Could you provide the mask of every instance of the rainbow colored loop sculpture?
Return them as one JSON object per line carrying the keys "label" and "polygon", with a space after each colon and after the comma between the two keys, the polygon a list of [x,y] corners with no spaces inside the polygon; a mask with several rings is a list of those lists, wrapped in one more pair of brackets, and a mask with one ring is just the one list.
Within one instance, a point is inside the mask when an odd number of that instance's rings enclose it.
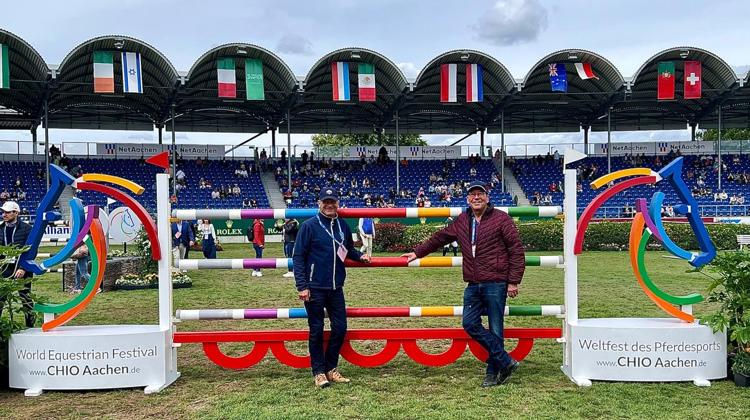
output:
{"label": "rainbow colored loop sculpture", "polygon": [[711,241],[704,223],[698,212],[698,205],[681,176],[683,161],[682,157],[676,159],[657,173],[648,168],[634,168],[617,171],[598,178],[591,183],[592,188],[597,189],[617,180],[631,176],[635,177],[610,186],[595,198],[584,210],[578,222],[574,250],[575,254],[582,253],[585,232],[596,211],[608,200],[618,193],[638,185],[654,185],[664,181],[670,184],[683,204],[674,207],[677,213],[686,216],[699,244],[700,252],[690,252],[680,247],[671,240],[664,227],[661,212],[664,196],[663,192],[654,192],[649,205],[644,197],[637,199],[635,203],[636,212],[630,231],[629,252],[632,269],[639,285],[650,299],[665,312],[686,322],[693,322],[695,318],[688,312],[671,305],[683,306],[695,304],[703,300],[702,295],[695,293],[682,296],[676,296],[663,291],[652,281],[646,269],[645,256],[648,242],[652,236],[667,250],[675,256],[684,260],[695,267],[700,267],[710,262],[716,256],[716,249]]}
{"label": "rainbow colored loop sculpture", "polygon": [[[341,353],[344,358],[354,364],[365,367],[381,366],[394,358],[402,348],[407,356],[418,363],[429,366],[442,366],[455,362],[468,348],[479,360],[486,360],[488,354],[460,328],[425,328],[421,329],[385,329],[349,330]],[[175,332],[174,343],[202,343],[205,355],[219,366],[232,369],[250,368],[264,358],[270,349],[272,355],[282,363],[295,368],[305,368],[310,366],[309,356],[294,355],[286,347],[286,341],[307,341],[308,331],[276,330],[272,331],[219,331]],[[215,309],[177,310],[175,321],[193,321],[242,319],[247,320],[297,318],[307,317],[304,308],[269,308],[265,309]],[[316,216],[318,209],[193,210],[173,210],[172,217],[183,220],[207,219],[302,218]],[[455,217],[466,209],[461,208],[347,208],[339,210],[339,216],[346,218],[372,217],[389,218]],[[288,258],[180,260],[178,268],[187,270],[202,269],[248,269],[271,268],[292,269],[292,260]],[[347,313],[353,317],[406,317],[461,316],[463,307],[449,306],[433,307],[394,307],[348,308]],[[517,360],[523,360],[532,349],[535,339],[559,339],[562,334],[561,328],[506,328],[504,337],[518,342],[510,354]],[[373,257],[371,264],[366,265],[350,260],[346,260],[347,267],[460,267],[463,259],[454,257],[427,257],[410,262],[404,257]],[[513,316],[564,316],[564,308],[558,305],[540,305],[542,306],[506,307],[506,314]],[[561,213],[561,207],[501,207],[498,209],[516,217],[554,217]],[[252,350],[243,356],[235,357],[224,354],[218,346],[224,342],[254,342]],[[563,256],[527,256],[526,266],[563,268]],[[350,343],[362,340],[385,340],[384,347],[377,353],[368,355],[357,352]],[[450,348],[439,354],[430,354],[420,348],[416,340],[451,340]]]}
{"label": "rainbow colored loop sculpture", "polygon": [[[86,285],[82,292],[64,304],[35,304],[34,310],[50,316],[46,317],[42,327],[42,331],[49,331],[68,322],[74,318],[91,302],[100,286],[106,269],[107,253],[107,242],[100,220],[97,206],[87,206],[86,212],[80,199],[74,198],[69,201],[71,212],[71,236],[67,241],[58,241],[66,245],[54,255],[39,254],[38,249],[43,242],[42,237],[47,224],[53,224],[59,221],[61,217],[53,208],[65,188],[73,188],[100,192],[123,203],[136,213],[143,224],[152,243],[152,258],[158,261],[161,257],[155,223],[144,208],[129,195],[119,190],[99,183],[103,182],[118,185],[138,195],[143,194],[144,188],[130,180],[106,174],[85,174],[76,179],[56,165],[50,165],[50,187],[36,210],[36,219],[26,244],[29,248],[20,258],[19,264],[24,269],[38,275],[58,270],[51,268],[65,262],[83,243],[87,246],[92,262],[92,278]],[[40,263],[34,260],[43,255],[47,258]]]}

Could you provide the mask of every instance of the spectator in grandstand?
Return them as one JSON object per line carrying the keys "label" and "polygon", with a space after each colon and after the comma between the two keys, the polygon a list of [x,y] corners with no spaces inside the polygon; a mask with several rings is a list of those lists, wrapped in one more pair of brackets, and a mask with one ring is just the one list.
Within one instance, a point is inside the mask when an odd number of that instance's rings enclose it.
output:
{"label": "spectator in grandstand", "polygon": [[469,171],[469,173],[470,177],[475,178],[477,175],[477,171],[475,167],[471,167]]}
{"label": "spectator in grandstand", "polygon": [[4,202],[9,199],[10,199],[10,194],[7,190],[7,188],[5,188],[1,194],[0,192],[0,199],[3,203]]}
{"label": "spectator in grandstand", "polygon": [[518,200],[519,202],[518,196],[514,194],[513,199],[513,206],[518,206]]}
{"label": "spectator in grandstand", "polygon": [[[734,194],[733,193],[729,199],[729,204],[732,205],[736,205],[737,203],[737,195]],[[716,193],[713,195],[716,196]],[[716,201],[715,199],[714,201]]]}
{"label": "spectator in grandstand", "polygon": [[286,189],[283,193],[283,197],[287,206],[291,205],[292,203],[293,194],[291,190],[290,189]]}
{"label": "spectator in grandstand", "polygon": [[553,157],[553,158],[555,162],[559,162],[560,159],[560,155],[558,150],[555,150]]}
{"label": "spectator in grandstand", "polygon": [[281,164],[286,166],[287,152],[284,147],[282,150],[280,154],[281,158]]}
{"label": "spectator in grandstand", "polygon": [[409,162],[408,161],[406,157],[403,157],[401,161],[401,166],[405,168],[408,167]]}
{"label": "spectator in grandstand", "polygon": [[234,184],[234,186],[232,189],[232,194],[235,196],[240,196],[241,194],[241,189],[238,184]]}
{"label": "spectator in grandstand", "polygon": [[242,202],[242,207],[245,208],[249,208],[250,206],[250,199],[248,198],[244,198]]}
{"label": "spectator in grandstand", "polygon": [[183,183],[183,185],[186,181],[186,175],[184,171],[181,168],[177,170],[176,175],[176,179],[178,183]]}
{"label": "spectator in grandstand", "polygon": [[301,155],[302,166],[306,166],[307,165],[309,156],[306,149],[305,149]]}
{"label": "spectator in grandstand", "polygon": [[[21,221],[18,217],[21,212],[18,203],[11,201],[7,201],[1,206],[2,214],[2,222],[0,222],[0,235],[2,233],[3,245],[7,246],[14,245],[21,247],[25,245],[32,228],[28,223]],[[2,267],[2,278],[25,279],[24,287],[19,291],[19,296],[23,305],[28,311],[24,314],[26,327],[30,328],[34,326],[35,318],[35,313],[32,311],[33,303],[31,296],[31,279],[34,273],[28,272],[18,266],[18,260],[14,262],[10,262]],[[5,303],[4,298],[0,302],[0,315],[1,317]]]}
{"label": "spectator in grandstand", "polygon": [[[490,353],[482,387],[496,386],[506,382],[519,365],[504,349],[503,328],[506,296],[516,297],[525,269],[525,257],[522,243],[512,218],[489,204],[489,195],[483,183],[474,183],[469,186],[467,202],[471,211],[461,213],[454,222],[437,232],[415,248],[414,252],[403,254],[409,261],[427,256],[446,244],[457,241],[463,249],[463,278],[468,284],[464,292],[463,326],[466,332]],[[483,327],[481,316],[486,313],[489,321],[489,330]]]}
{"label": "spectator in grandstand", "polygon": [[23,201],[26,200],[26,196],[27,198],[25,191],[21,189],[18,189],[17,194],[17,198],[19,201]]}
{"label": "spectator in grandstand", "polygon": [[17,189],[17,190],[23,187],[23,182],[20,176],[17,176],[14,185],[15,189]]}
{"label": "spectator in grandstand", "polygon": [[669,205],[666,208],[666,217],[675,217],[675,214],[673,206]]}
{"label": "spectator in grandstand", "polygon": [[381,146],[380,150],[379,148],[377,163],[381,165],[383,165],[387,163],[390,159],[388,155],[388,152],[385,146]]}
{"label": "spectator in grandstand", "polygon": [[314,151],[311,151],[310,154],[310,163],[313,163],[315,159],[314,160],[315,156]]}
{"label": "spectator in grandstand", "polygon": [[582,183],[578,182],[576,186],[576,189],[577,193],[582,193],[583,191]]}
{"label": "spectator in grandstand", "polygon": [[203,219],[198,228],[201,239],[201,245],[204,257],[208,259],[215,259],[217,248],[216,243],[218,239],[215,228],[209,219]]}
{"label": "spectator in grandstand", "polygon": [[[338,371],[339,352],[343,344],[347,328],[345,300],[343,290],[346,274],[344,260],[347,258],[366,263],[370,261],[369,257],[360,253],[354,246],[348,225],[337,217],[339,201],[333,190],[325,190],[319,201],[320,213],[304,222],[300,228],[294,250],[294,277],[299,299],[304,302],[308,314],[309,336],[309,350],[315,386],[323,388],[333,383],[351,382]],[[327,347],[324,347],[323,336],[325,310],[330,318],[331,330]]]}
{"label": "spectator in grandstand", "polygon": [[253,197],[250,201],[250,207],[252,208],[256,208],[258,207],[258,203],[256,199],[254,198]]}
{"label": "spectator in grandstand", "polygon": [[[265,245],[265,230],[263,220],[259,219],[254,219],[252,226],[248,227],[248,229],[252,229],[252,233],[253,233],[251,241],[254,249],[256,258],[262,258]],[[262,277],[262,273],[260,269],[253,269],[252,276]],[[248,233],[249,240],[250,238]]]}
{"label": "spectator in grandstand", "polygon": [[743,194],[741,193],[740,192],[737,198],[737,205],[744,205],[745,203],[745,198]]}
{"label": "spectator in grandstand", "polygon": [[179,264],[180,259],[186,258],[190,247],[194,245],[195,237],[190,221],[176,221],[171,224],[172,242],[172,248],[174,264],[176,268]]}
{"label": "spectator in grandstand", "polygon": [[265,172],[268,168],[268,157],[265,149],[262,149],[260,153],[260,160],[261,170]]}
{"label": "spectator in grandstand", "polygon": [[214,199],[220,199],[221,196],[219,190],[217,189],[213,189],[211,193],[211,198]]}

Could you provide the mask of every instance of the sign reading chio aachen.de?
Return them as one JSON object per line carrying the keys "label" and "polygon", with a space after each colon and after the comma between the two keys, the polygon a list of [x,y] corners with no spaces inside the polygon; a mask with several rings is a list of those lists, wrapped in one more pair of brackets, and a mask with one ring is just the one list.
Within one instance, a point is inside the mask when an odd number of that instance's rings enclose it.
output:
{"label": "sign reading chio aachen.de", "polygon": [[55,332],[42,332],[38,328],[26,330],[11,337],[8,352],[10,372],[10,386],[14,388],[47,390],[60,389],[105,389],[147,386],[162,383],[165,360],[165,335],[172,332],[159,331],[159,326],[125,325],[91,327],[65,327],[65,335]]}
{"label": "sign reading chio aachen.de", "polygon": [[609,318],[579,320],[576,326],[571,329],[573,368],[572,376],[597,380],[636,381],[680,381],[700,379],[710,380],[726,378],[726,336],[721,332],[713,333],[709,327],[695,323],[687,323],[674,319],[652,318]]}

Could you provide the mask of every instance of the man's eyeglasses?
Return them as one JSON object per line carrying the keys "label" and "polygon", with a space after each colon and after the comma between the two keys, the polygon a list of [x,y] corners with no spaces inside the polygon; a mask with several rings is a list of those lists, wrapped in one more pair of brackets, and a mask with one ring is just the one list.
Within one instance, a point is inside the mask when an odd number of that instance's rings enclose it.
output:
{"label": "man's eyeglasses", "polygon": [[473,193],[468,193],[468,196],[471,197],[481,197],[486,195],[486,193],[482,192],[471,192]]}

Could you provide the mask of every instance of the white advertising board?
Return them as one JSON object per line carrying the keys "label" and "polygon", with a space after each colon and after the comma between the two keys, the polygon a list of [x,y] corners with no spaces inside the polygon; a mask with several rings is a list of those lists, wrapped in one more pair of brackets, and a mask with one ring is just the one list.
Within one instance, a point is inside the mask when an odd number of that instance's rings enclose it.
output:
{"label": "white advertising board", "polygon": [[571,366],[573,371],[568,374],[574,378],[596,380],[661,382],[668,381],[688,381],[726,378],[726,335],[720,332],[714,334],[709,327],[695,323],[685,323],[676,319],[660,318],[603,318],[579,320],[576,324],[570,325]]}

